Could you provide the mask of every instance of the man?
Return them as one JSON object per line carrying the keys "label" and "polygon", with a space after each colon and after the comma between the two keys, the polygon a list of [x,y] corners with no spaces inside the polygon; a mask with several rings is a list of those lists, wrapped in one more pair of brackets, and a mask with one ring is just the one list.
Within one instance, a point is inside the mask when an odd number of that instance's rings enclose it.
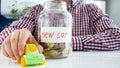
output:
{"label": "man", "polygon": [[[72,14],[73,18],[73,25],[72,29],[73,29],[72,35],[72,39],[73,51],[90,51],[92,50],[103,51],[120,50],[120,29],[115,26],[112,22],[112,21],[109,16],[103,14],[103,13],[96,5],[92,4],[87,4],[82,0],[63,0],[67,3],[68,9],[68,11]],[[30,11],[28,12],[18,20],[12,23],[9,27],[4,29],[1,33],[0,41],[2,46],[2,50],[4,55],[15,60],[18,60],[24,53],[24,48],[26,43],[32,43],[36,44],[40,52],[44,51],[43,50],[41,46],[40,46],[36,40],[37,38],[37,29],[38,17],[40,13],[43,9],[41,5],[37,5],[33,7],[32,7]]]}

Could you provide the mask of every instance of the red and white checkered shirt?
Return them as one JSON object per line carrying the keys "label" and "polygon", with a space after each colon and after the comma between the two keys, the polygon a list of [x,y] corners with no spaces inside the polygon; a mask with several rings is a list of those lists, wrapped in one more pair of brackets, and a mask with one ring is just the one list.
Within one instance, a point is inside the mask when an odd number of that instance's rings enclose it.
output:
{"label": "red and white checkered shirt", "polygon": [[[96,5],[92,4],[87,4],[82,1],[84,0],[73,0],[72,4],[71,5],[68,9],[68,10],[72,15],[73,19],[72,34],[72,46],[74,51],[96,51],[94,50],[101,51],[107,51],[116,50],[120,50],[120,29],[113,24],[112,21],[109,16],[105,15]],[[37,29],[38,19],[39,15],[42,10],[43,9],[41,5],[37,5],[33,7],[32,7],[29,12],[28,12],[18,20],[13,22],[10,26],[4,29],[0,34],[0,44],[2,44],[2,43],[6,37],[12,33],[15,29],[19,29],[26,28],[31,31],[31,32],[37,40]]]}

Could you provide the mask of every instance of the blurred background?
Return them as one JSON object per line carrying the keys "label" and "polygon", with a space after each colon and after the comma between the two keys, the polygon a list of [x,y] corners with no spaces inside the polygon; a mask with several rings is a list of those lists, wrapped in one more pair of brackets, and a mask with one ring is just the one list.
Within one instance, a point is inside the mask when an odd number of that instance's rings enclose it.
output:
{"label": "blurred background", "polygon": [[[32,6],[36,4],[42,4],[46,1],[48,0],[0,0],[0,31],[10,24],[11,22],[17,19],[26,12],[27,12],[28,9]],[[120,0],[85,0],[86,3],[93,3],[97,5],[99,5],[97,6],[103,10],[103,13],[110,15],[110,16],[113,20],[114,23],[119,27],[120,27],[120,15],[119,11],[120,13],[120,7],[119,9],[120,3],[119,5],[120,1]]]}

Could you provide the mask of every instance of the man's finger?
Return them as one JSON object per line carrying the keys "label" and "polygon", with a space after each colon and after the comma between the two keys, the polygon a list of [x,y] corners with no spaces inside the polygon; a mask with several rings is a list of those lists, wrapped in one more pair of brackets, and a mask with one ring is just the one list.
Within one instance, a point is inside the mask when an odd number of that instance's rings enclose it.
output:
{"label": "man's finger", "polygon": [[19,36],[18,45],[19,54],[21,57],[24,53],[25,46],[28,39],[30,35],[30,32],[26,29],[21,29],[20,32]]}
{"label": "man's finger", "polygon": [[17,60],[20,58],[18,50],[18,46],[17,43],[18,45],[18,40],[20,31],[19,30],[15,30],[12,34],[10,39],[11,43],[11,46],[13,53]]}
{"label": "man's finger", "polygon": [[6,57],[10,58],[10,57],[7,53],[4,47],[4,45],[2,45],[1,50],[2,48],[2,52]]}
{"label": "man's finger", "polygon": [[37,45],[37,47],[39,51],[39,53],[42,53],[43,51],[43,47],[41,45]]}
{"label": "man's finger", "polygon": [[3,44],[4,46],[4,48],[7,53],[10,57],[11,58],[14,60],[16,60],[15,56],[14,55],[11,47],[10,38],[12,36],[8,36]]}

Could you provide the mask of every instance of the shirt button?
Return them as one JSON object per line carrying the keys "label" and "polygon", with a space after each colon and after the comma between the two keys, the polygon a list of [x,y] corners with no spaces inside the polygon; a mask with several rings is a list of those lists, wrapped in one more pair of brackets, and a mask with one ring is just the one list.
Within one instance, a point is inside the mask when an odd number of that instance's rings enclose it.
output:
{"label": "shirt button", "polygon": [[88,42],[84,42],[85,46],[87,43]]}

